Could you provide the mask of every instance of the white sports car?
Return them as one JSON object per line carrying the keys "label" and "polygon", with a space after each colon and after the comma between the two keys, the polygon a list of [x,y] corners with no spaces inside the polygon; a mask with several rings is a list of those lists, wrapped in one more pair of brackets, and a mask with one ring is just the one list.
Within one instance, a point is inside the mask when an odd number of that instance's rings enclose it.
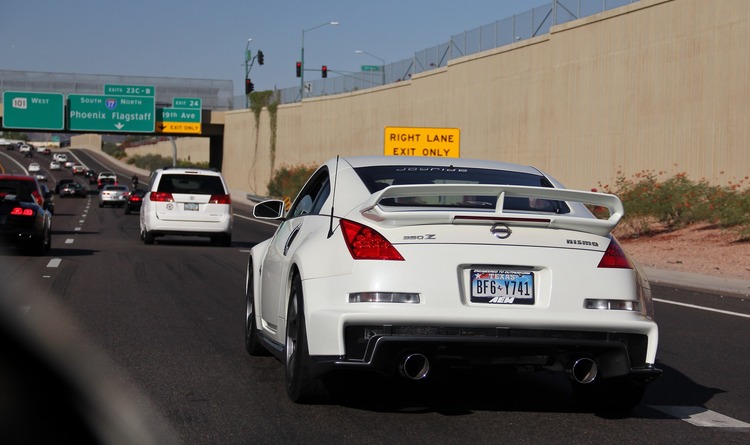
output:
{"label": "white sports car", "polygon": [[[639,404],[648,382],[662,374],[655,366],[658,335],[648,283],[611,234],[624,212],[620,200],[614,195],[565,189],[559,182],[533,167],[481,160],[395,157],[338,157],[325,162],[311,177],[286,213],[283,201],[269,199],[254,208],[255,217],[282,221],[273,237],[251,248],[247,271],[245,333],[246,350],[253,356],[269,350],[285,364],[287,395],[296,402],[310,402],[325,394],[328,371],[364,369],[416,380],[428,378],[434,369],[473,366],[567,371],[577,398],[596,408],[627,410]],[[609,208],[609,216],[598,220],[585,205]]]}

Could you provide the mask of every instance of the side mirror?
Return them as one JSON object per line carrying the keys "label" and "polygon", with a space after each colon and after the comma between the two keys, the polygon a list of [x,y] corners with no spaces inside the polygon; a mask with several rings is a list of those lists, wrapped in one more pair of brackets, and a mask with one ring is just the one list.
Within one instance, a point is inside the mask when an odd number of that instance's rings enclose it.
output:
{"label": "side mirror", "polygon": [[283,218],[285,206],[284,201],[280,200],[267,200],[257,204],[253,209],[253,214],[255,218],[274,220]]}

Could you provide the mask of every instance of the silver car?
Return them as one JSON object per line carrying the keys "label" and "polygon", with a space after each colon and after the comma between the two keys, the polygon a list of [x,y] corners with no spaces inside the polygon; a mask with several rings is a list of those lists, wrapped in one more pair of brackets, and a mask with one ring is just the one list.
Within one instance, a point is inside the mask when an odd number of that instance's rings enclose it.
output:
{"label": "silver car", "polygon": [[130,191],[128,187],[124,185],[108,185],[103,187],[99,194],[98,203],[99,201],[99,207],[103,207],[105,205],[109,205],[122,207],[126,204]]}

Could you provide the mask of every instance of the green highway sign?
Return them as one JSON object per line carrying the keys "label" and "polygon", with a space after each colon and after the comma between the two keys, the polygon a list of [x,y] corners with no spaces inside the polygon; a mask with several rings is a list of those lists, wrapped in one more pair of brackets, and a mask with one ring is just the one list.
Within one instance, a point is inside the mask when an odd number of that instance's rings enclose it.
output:
{"label": "green highway sign", "polygon": [[374,71],[377,72],[381,71],[381,66],[371,65],[362,65],[361,67],[361,71],[366,72],[370,72]]}
{"label": "green highway sign", "polygon": [[139,132],[150,133],[155,131],[155,97],[110,96],[106,95],[86,95],[70,94],[68,98],[68,122],[70,131],[119,132]]}
{"label": "green highway sign", "polygon": [[182,109],[178,108],[157,108],[157,121],[162,122],[182,122],[201,123],[201,109],[187,108]]}
{"label": "green highway sign", "polygon": [[202,99],[198,98],[173,98],[172,106],[175,108],[202,109]]}
{"label": "green highway sign", "polygon": [[138,96],[155,97],[155,87],[153,86],[120,85],[105,84],[104,89],[104,95],[123,96]]}
{"label": "green highway sign", "polygon": [[21,129],[60,130],[64,129],[64,103],[63,94],[55,93],[42,93],[3,91],[3,127],[9,129],[14,128]]}

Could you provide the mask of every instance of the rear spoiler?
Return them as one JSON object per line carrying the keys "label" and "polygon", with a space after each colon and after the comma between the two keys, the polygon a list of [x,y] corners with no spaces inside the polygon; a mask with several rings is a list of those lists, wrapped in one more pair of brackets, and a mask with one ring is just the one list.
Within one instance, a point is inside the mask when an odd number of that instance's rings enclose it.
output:
{"label": "rear spoiler", "polygon": [[[616,226],[624,214],[624,208],[618,196],[609,194],[543,187],[502,185],[466,184],[424,184],[418,185],[390,186],[373,194],[362,205],[359,210],[364,217],[387,225],[398,226],[441,223],[448,224],[486,224],[496,222],[502,222],[514,225],[522,225],[574,230],[604,236],[608,235]],[[505,199],[511,197],[532,198],[579,203],[605,207],[609,210],[610,215],[608,219],[598,219],[588,214],[579,216],[555,214],[547,212],[508,211],[504,209]],[[458,209],[434,207],[396,207],[379,204],[382,200],[394,198],[442,196],[445,195],[497,196],[497,203],[494,209]]]}

